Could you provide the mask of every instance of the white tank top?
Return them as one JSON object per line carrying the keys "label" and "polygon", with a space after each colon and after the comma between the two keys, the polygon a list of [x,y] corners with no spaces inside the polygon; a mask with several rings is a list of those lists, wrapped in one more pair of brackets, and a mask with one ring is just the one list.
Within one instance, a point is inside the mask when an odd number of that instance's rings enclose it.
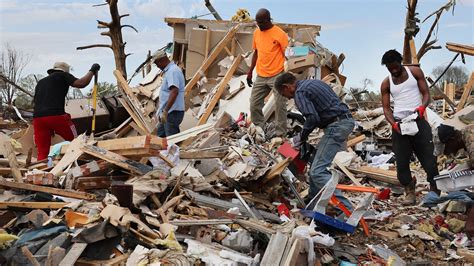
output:
{"label": "white tank top", "polygon": [[416,80],[412,74],[409,68],[405,66],[405,68],[408,74],[408,79],[402,83],[397,85],[394,84],[391,75],[389,75],[390,85],[390,92],[394,102],[394,118],[402,119],[412,114],[416,108],[422,105],[422,96],[420,91]]}

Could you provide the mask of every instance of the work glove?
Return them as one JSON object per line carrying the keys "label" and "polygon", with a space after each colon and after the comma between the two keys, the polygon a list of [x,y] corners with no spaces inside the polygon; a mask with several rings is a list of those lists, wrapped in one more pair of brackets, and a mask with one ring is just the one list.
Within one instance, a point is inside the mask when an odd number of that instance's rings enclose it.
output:
{"label": "work glove", "polygon": [[419,118],[424,119],[424,116],[426,108],[424,105],[421,105],[415,109],[415,112],[419,113],[418,114]]}
{"label": "work glove", "polygon": [[298,134],[294,136],[291,140],[291,144],[293,148],[299,150],[301,146],[303,143],[303,142],[301,138],[301,133],[298,133]]}
{"label": "work glove", "polygon": [[160,122],[164,124],[165,123],[167,122],[168,112],[169,111],[163,111],[160,118]]}
{"label": "work glove", "polygon": [[251,71],[249,73],[248,71],[247,78],[247,85],[250,87],[252,87],[253,83],[252,79],[252,75],[253,75]]}
{"label": "work glove", "polygon": [[392,124],[392,129],[398,133],[401,134],[401,132],[399,122],[395,122],[393,123]]}
{"label": "work glove", "polygon": [[91,67],[89,71],[94,72],[92,73],[97,73],[100,69],[100,65],[96,63],[94,63]]}

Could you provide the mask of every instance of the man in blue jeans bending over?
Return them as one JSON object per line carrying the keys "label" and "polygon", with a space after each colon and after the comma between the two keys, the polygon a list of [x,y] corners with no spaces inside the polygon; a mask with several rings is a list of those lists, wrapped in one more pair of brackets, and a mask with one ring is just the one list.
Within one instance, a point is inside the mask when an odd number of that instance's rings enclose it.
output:
{"label": "man in blue jeans bending over", "polygon": [[[331,174],[328,169],[337,153],[345,148],[346,139],[353,130],[355,123],[350,113],[348,108],[337,96],[330,86],[319,80],[296,80],[295,76],[290,73],[284,73],[277,78],[275,82],[275,87],[281,95],[290,99],[293,98],[297,107],[305,118],[304,126],[302,131],[292,139],[294,148],[299,148],[307,139],[310,133],[317,127],[324,130],[324,134],[319,143],[310,171],[310,183],[309,196],[308,200],[312,199],[324,186],[331,179]],[[334,195],[347,207],[352,210],[352,204],[342,195],[341,191],[336,190]]]}
{"label": "man in blue jeans bending over", "polygon": [[157,133],[159,137],[167,137],[179,133],[180,131],[179,127],[184,118],[185,102],[184,98],[185,88],[185,81],[183,73],[180,67],[179,67],[173,62],[171,62],[167,56],[165,51],[157,51],[153,56],[153,61],[163,72],[163,78],[160,90],[159,99],[159,104],[157,114],[159,121]]}

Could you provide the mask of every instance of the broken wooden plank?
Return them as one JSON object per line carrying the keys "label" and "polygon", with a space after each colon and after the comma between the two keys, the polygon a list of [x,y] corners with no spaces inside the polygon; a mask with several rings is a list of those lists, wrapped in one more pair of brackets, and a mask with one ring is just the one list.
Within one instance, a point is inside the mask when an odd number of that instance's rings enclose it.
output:
{"label": "broken wooden plank", "polygon": [[470,77],[468,81],[465,85],[464,88],[463,93],[457,107],[456,112],[458,112],[463,109],[468,100],[468,99],[471,95],[474,85],[474,72],[471,72],[471,73]]}
{"label": "broken wooden plank", "polygon": [[240,63],[242,59],[242,55],[239,54],[234,60],[232,64],[219,84],[219,85],[216,91],[206,109],[202,115],[199,120],[198,125],[202,125],[206,123],[213,110],[217,103],[220,99],[223,93],[227,87],[229,81],[232,77]]}
{"label": "broken wooden plank", "polygon": [[88,154],[107,161],[118,166],[137,174],[143,175],[151,171],[152,167],[140,163],[129,159],[125,157],[98,147],[90,145],[87,145],[81,148],[82,151]]}
{"label": "broken wooden plank", "polygon": [[218,158],[222,158],[229,152],[225,151],[189,151],[183,150],[185,151],[180,151],[180,159],[205,159]]}
{"label": "broken wooden plank", "polygon": [[150,134],[143,123],[140,118],[135,112],[126,100],[122,98],[118,98],[119,101],[123,106],[132,118],[133,120],[129,125],[140,133],[140,134],[145,135]]}
{"label": "broken wooden plank", "polygon": [[280,265],[281,262],[283,258],[282,257],[289,239],[288,235],[280,232],[276,232],[278,233],[272,235],[269,242],[266,250],[264,254],[260,265],[265,266],[269,266]]}
{"label": "broken wooden plank", "polygon": [[200,226],[215,225],[228,224],[232,224],[236,222],[232,219],[205,219],[203,220],[174,220],[170,221],[170,224],[177,226]]}
{"label": "broken wooden plank", "polygon": [[[12,168],[6,167],[0,167],[0,175],[7,175],[12,173]],[[28,171],[28,169],[24,168],[19,168],[19,170],[22,174],[22,175]]]}
{"label": "broken wooden plank", "polygon": [[200,67],[185,87],[185,97],[188,97],[191,91],[209,67],[213,64],[215,60],[224,48],[234,36],[239,28],[239,23],[231,28],[229,30],[219,43],[217,44],[207,58],[205,59]]}
{"label": "broken wooden plank", "polygon": [[347,169],[354,173],[366,175],[368,177],[377,180],[391,184],[401,186],[401,185],[397,178],[397,174],[396,171],[389,170],[385,170],[377,168],[365,166],[362,166],[357,169],[353,168],[349,168]]}
{"label": "broken wooden plank", "polygon": [[79,192],[72,190],[61,189],[49,187],[35,185],[22,183],[12,182],[4,180],[0,180],[0,186],[11,188],[26,190],[30,191],[43,192],[66,197],[81,199],[91,200],[95,199],[95,195],[87,193],[81,192]]}
{"label": "broken wooden plank", "polygon": [[362,186],[362,185],[350,171],[343,165],[336,160],[334,160],[334,162],[339,169],[352,181],[355,185]]}
{"label": "broken wooden plank", "polygon": [[290,266],[295,266],[304,265],[308,263],[308,252],[310,247],[309,246],[309,240],[304,238],[296,238],[291,246],[291,248],[288,253],[286,257],[284,257],[281,265]]}
{"label": "broken wooden plank", "polygon": [[242,219],[237,219],[234,221],[240,225],[240,226],[269,235],[277,234],[276,233],[277,231],[270,226],[272,225],[269,225],[263,222],[256,220],[250,219],[246,220]]}
{"label": "broken wooden plank", "polygon": [[21,246],[21,250],[23,254],[33,266],[40,266],[40,264],[33,255],[30,251],[27,246],[23,246],[22,248]]}
{"label": "broken wooden plank", "polygon": [[446,48],[450,51],[458,53],[466,54],[467,55],[474,56],[474,46],[472,45],[465,45],[456,43],[452,43],[448,42],[447,44],[446,42]]}
{"label": "broken wooden plank", "polygon": [[355,137],[347,141],[347,148],[354,146],[359,143],[364,141],[366,138],[366,136],[365,135],[362,135]]}
{"label": "broken wooden plank", "polygon": [[81,150],[82,146],[86,145],[86,140],[85,133],[78,136],[70,143],[66,153],[65,154],[58,163],[50,172],[57,176],[61,175],[64,169],[65,169],[80,157],[83,153]]}
{"label": "broken wooden plank", "polygon": [[22,174],[19,168],[19,165],[14,151],[12,145],[10,141],[4,141],[2,147],[3,145],[3,153],[4,157],[8,159],[10,167],[11,172],[10,173],[15,179],[17,182],[22,183],[23,181]]}
{"label": "broken wooden plank", "polygon": [[59,265],[64,266],[74,266],[76,262],[86,248],[88,244],[86,243],[74,243],[66,255],[60,263]]}
{"label": "broken wooden plank", "polygon": [[0,202],[0,209],[16,208],[35,209],[60,209],[69,204],[69,202]]}
{"label": "broken wooden plank", "polygon": [[196,136],[214,127],[209,123],[204,125],[194,127],[171,136],[167,138],[168,145],[169,144],[177,144],[181,142]]}
{"label": "broken wooden plank", "polygon": [[271,181],[275,178],[280,176],[283,171],[285,171],[285,170],[292,161],[293,159],[290,157],[288,157],[272,166],[272,167],[268,173],[263,177],[262,182],[264,184],[265,184]]}

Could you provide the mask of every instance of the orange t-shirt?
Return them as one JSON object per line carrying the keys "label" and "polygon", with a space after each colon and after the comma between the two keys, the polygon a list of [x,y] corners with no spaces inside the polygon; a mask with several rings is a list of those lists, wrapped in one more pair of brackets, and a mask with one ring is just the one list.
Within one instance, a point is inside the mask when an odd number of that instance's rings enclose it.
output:
{"label": "orange t-shirt", "polygon": [[264,77],[270,77],[274,76],[284,70],[284,66],[285,56],[284,58],[285,50],[288,45],[288,36],[282,29],[275,25],[273,27],[267,30],[263,31],[257,28],[254,32],[253,37],[253,49],[257,50],[258,54],[256,65],[256,70],[258,75]]}

